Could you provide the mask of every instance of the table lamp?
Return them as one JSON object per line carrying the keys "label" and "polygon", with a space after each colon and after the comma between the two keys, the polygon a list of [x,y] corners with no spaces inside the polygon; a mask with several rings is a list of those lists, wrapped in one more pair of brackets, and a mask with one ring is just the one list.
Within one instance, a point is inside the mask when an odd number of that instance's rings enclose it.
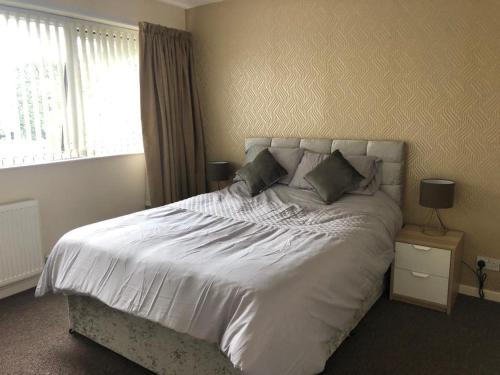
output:
{"label": "table lamp", "polygon": [[217,182],[218,189],[220,189],[220,181],[226,181],[230,179],[231,168],[230,167],[230,163],[226,161],[209,161],[207,164],[207,172],[206,170],[207,181],[212,182]]}
{"label": "table lamp", "polygon": [[[422,229],[422,232],[429,235],[433,235],[442,236],[446,234],[448,230],[441,217],[439,210],[453,207],[454,200],[455,182],[450,180],[433,178],[434,179],[422,179],[420,185],[420,205],[425,207],[432,208],[431,212],[426,223]],[[430,227],[435,215],[436,216],[439,224],[439,226],[437,230]]]}

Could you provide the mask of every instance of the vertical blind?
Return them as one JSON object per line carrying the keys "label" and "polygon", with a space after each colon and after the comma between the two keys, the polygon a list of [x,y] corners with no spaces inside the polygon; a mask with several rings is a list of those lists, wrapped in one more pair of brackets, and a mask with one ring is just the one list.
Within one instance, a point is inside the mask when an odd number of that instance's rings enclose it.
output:
{"label": "vertical blind", "polygon": [[0,7],[0,47],[3,53],[0,62],[0,168],[75,158],[142,152],[142,141],[140,115],[137,31],[65,17],[7,7]]}

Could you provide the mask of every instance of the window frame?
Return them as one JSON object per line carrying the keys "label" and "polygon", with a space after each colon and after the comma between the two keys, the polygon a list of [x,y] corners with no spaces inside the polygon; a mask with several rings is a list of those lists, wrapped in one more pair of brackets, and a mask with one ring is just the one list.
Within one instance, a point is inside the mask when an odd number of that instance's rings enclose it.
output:
{"label": "window frame", "polygon": [[[28,4],[20,6],[16,5],[11,5],[7,4],[0,4],[0,11],[9,12],[16,14],[25,14],[26,19],[40,17],[56,24],[64,24],[64,27],[72,27],[69,25],[93,24],[97,27],[104,27],[118,30],[123,29],[133,32],[138,32],[138,27],[127,24],[120,23],[93,17],[88,17],[84,15],[80,14],[65,12],[34,5]],[[61,159],[29,161],[21,164],[6,164],[4,166],[0,160],[0,171],[29,167],[33,167],[70,162],[118,157],[122,156],[141,155],[145,154],[143,148],[140,150],[130,150],[122,152],[115,152],[93,155],[80,155],[73,157],[61,157]],[[68,85],[68,61],[64,66],[64,94],[67,100],[70,91]],[[140,110],[139,108],[139,128],[141,127]],[[65,33],[73,33],[74,31],[67,30]],[[65,151],[61,150],[61,155]],[[14,159],[19,156],[13,156]],[[138,34],[137,36],[137,44],[138,42]],[[141,93],[137,93],[139,97]],[[138,70],[137,75],[140,75]],[[24,157],[31,157],[27,155]],[[64,105],[69,106],[69,104]]]}

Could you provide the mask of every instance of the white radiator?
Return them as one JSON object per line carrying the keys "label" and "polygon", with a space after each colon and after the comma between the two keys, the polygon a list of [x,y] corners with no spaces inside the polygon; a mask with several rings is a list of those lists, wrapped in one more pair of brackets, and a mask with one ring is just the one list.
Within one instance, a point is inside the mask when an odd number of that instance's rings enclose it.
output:
{"label": "white radiator", "polygon": [[38,275],[41,271],[43,267],[43,263],[38,202],[34,200],[9,204],[0,205],[0,287]]}

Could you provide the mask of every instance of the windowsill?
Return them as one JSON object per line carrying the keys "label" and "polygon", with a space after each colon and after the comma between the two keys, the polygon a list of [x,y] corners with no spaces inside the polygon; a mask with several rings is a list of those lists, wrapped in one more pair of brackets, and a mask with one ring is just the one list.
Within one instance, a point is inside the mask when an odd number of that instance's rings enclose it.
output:
{"label": "windowsill", "polygon": [[0,167],[0,172],[5,171],[24,168],[36,167],[54,165],[65,163],[73,163],[103,159],[115,158],[119,157],[137,155],[143,155],[145,152],[133,152],[131,153],[117,154],[101,156],[89,157],[81,157],[77,158],[60,160],[52,161],[46,161],[37,163],[22,165],[11,166],[5,167]]}

